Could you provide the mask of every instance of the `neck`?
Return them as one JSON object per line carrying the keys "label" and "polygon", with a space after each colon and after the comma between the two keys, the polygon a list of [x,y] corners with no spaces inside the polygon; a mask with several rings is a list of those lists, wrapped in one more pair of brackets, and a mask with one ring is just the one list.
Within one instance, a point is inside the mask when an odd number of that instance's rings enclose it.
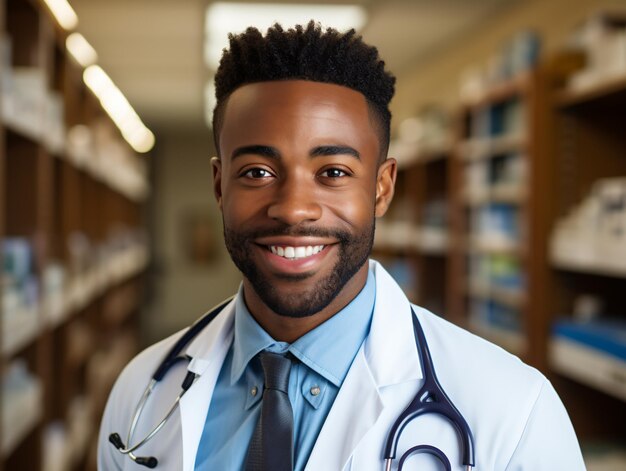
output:
{"label": "neck", "polygon": [[283,342],[292,343],[330,318],[347,306],[359,293],[366,284],[368,273],[368,263],[365,263],[353,277],[347,282],[339,293],[326,307],[314,314],[304,317],[290,317],[278,314],[271,309],[263,302],[247,279],[244,279],[243,285],[244,299],[251,314],[259,324],[274,340]]}

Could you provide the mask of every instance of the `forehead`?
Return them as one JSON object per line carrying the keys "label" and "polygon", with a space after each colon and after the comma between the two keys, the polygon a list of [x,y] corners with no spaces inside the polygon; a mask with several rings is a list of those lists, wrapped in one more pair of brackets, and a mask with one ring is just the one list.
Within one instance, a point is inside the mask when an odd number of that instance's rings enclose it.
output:
{"label": "forehead", "polygon": [[220,147],[223,152],[235,145],[247,145],[254,144],[275,145],[308,144],[318,140],[322,144],[347,144],[357,147],[374,146],[373,150],[377,153],[378,143],[377,137],[367,101],[361,93],[340,85],[300,80],[287,80],[255,83],[245,85],[235,90],[228,99],[224,111],[222,126],[220,132]]}

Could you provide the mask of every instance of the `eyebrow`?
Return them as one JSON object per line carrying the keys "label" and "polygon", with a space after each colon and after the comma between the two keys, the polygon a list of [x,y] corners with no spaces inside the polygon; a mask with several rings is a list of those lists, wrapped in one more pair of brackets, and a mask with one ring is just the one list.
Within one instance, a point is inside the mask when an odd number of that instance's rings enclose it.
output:
{"label": "eyebrow", "polygon": [[250,145],[248,146],[244,146],[237,148],[232,152],[231,156],[231,160],[242,155],[258,155],[271,158],[276,159],[280,158],[280,152],[275,148],[270,146],[258,145]]}
{"label": "eyebrow", "polygon": [[358,160],[361,160],[359,152],[355,149],[349,146],[340,146],[318,146],[311,150],[310,155],[312,157],[322,156],[343,155],[349,155],[354,157]]}
{"label": "eyebrow", "polygon": [[[239,147],[234,150],[231,155],[231,160],[232,160],[242,155],[257,155],[274,159],[280,159],[282,154],[274,147],[262,145],[249,145]],[[349,146],[337,145],[329,145],[327,146],[318,146],[313,148],[309,153],[310,157],[328,156],[337,155],[349,155],[361,161],[359,151]]]}

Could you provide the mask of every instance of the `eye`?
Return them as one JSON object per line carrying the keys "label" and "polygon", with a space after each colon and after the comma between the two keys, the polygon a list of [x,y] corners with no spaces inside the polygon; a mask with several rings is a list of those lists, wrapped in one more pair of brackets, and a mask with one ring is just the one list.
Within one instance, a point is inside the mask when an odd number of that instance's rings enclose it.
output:
{"label": "eye", "polygon": [[273,175],[271,172],[266,169],[257,167],[255,168],[251,168],[244,172],[241,176],[252,179],[262,179],[272,177]]}
{"label": "eye", "polygon": [[338,168],[330,168],[321,172],[321,176],[329,178],[338,178],[348,176],[347,172]]}

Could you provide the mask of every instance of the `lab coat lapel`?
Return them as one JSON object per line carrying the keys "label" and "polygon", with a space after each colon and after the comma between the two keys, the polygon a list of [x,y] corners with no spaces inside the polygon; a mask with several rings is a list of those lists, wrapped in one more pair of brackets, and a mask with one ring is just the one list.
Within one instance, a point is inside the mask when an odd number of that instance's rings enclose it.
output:
{"label": "lab coat lapel", "polygon": [[183,471],[194,471],[196,456],[211,398],[222,365],[233,338],[234,307],[235,303],[231,302],[194,340],[189,346],[186,352],[192,359],[188,368],[199,376],[195,383],[182,398],[180,402],[180,415],[182,435],[183,459]]}
{"label": "lab coat lapel", "polygon": [[397,407],[397,404],[385,404],[379,389],[421,378],[422,374],[413,335],[409,302],[400,288],[386,271],[377,262],[371,261],[370,266],[376,277],[376,300],[370,333],[358,353],[348,373],[318,437],[306,467],[307,471],[322,469],[342,470],[367,432],[373,428],[385,407]]}

